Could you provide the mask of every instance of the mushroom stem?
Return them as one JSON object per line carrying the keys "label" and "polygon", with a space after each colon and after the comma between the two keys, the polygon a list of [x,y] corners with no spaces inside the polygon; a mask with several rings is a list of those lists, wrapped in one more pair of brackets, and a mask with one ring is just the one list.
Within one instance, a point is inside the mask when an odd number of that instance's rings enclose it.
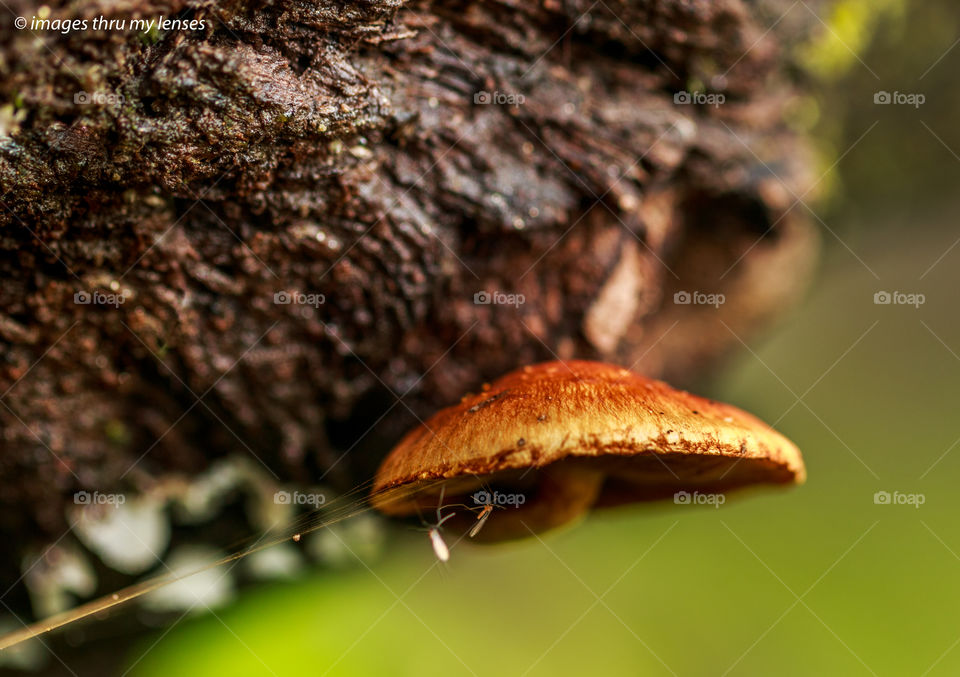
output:
{"label": "mushroom stem", "polygon": [[548,465],[540,469],[534,495],[528,496],[526,501],[521,507],[507,507],[508,514],[493,514],[485,528],[475,536],[477,541],[500,541],[524,538],[577,521],[589,511],[599,495],[604,479],[604,474],[583,464],[560,461]]}

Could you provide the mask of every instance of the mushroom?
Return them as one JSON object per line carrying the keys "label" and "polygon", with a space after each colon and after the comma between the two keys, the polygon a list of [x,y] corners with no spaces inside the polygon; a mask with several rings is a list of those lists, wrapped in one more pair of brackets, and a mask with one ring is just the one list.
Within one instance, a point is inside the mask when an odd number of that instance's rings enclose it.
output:
{"label": "mushroom", "polygon": [[[588,361],[559,361],[525,367],[504,376],[410,431],[378,467],[370,502],[385,515],[404,517],[431,511],[443,489],[448,505],[461,504],[479,510],[487,499],[507,509],[496,510],[477,539],[496,541],[523,537],[572,522],[593,508],[675,497],[677,503],[696,493],[713,495],[749,485],[802,483],[805,472],[800,452],[792,442],[755,417],[735,407],[681,391],[618,366]],[[461,510],[453,524],[468,529],[477,515]]]}

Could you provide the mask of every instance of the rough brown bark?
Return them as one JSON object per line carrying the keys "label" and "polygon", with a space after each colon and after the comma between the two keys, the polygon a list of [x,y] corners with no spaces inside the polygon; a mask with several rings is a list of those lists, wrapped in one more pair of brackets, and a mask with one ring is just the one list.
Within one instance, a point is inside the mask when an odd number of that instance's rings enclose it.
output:
{"label": "rough brown bark", "polygon": [[[53,4],[51,16],[204,17],[204,32],[32,34],[2,23],[0,100],[7,102],[0,145],[0,425],[0,535],[6,543],[3,580],[15,578],[22,553],[61,536],[74,490],[146,492],[168,474],[192,475],[227,454],[254,455],[283,480],[352,486],[366,479],[401,431],[440,406],[519,364],[560,357],[609,360],[682,383],[689,382],[792,300],[810,269],[816,238],[793,199],[806,189],[806,154],[782,120],[794,87],[781,46],[808,28],[786,23],[765,34],[785,5],[741,0],[514,0],[229,3],[91,1]],[[701,87],[726,96],[723,106],[674,105],[674,93]],[[721,308],[673,303],[675,291],[726,294]],[[326,296],[319,308],[273,303],[281,289]],[[474,304],[479,290],[525,295],[520,307]],[[76,304],[75,293],[128,293],[120,307]],[[122,102],[75,103],[79,91],[123,96]],[[518,105],[477,101],[483,91],[523,99]],[[31,18],[38,5],[11,1],[13,12]]]}

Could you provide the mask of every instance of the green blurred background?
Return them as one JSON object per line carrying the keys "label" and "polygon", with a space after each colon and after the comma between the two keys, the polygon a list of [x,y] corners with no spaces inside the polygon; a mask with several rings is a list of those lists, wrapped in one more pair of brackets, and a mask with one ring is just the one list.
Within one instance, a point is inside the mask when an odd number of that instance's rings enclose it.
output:
{"label": "green blurred background", "polygon": [[[596,515],[579,527],[523,543],[492,547],[456,546],[449,567],[435,565],[424,533],[399,531],[378,557],[345,527],[332,542],[351,544],[343,566],[309,570],[293,581],[260,586],[214,614],[196,615],[141,642],[129,656],[130,675],[457,675],[461,674],[578,675],[960,675],[960,503],[955,484],[960,468],[960,314],[956,313],[960,276],[959,227],[960,130],[955,121],[960,95],[953,78],[960,66],[960,19],[952,2],[840,2],[824,18],[824,35],[802,57],[817,74],[813,98],[798,102],[795,124],[812,132],[823,155],[823,170],[842,158],[824,179],[825,194],[813,207],[823,222],[824,258],[819,276],[805,303],[765,337],[752,343],[703,392],[756,413],[793,439],[804,452],[810,480],[798,490],[741,496],[721,507],[664,505]],[[923,106],[874,105],[875,91],[924,93]],[[922,307],[873,304],[877,291],[925,294]],[[923,506],[877,504],[877,491],[923,495]],[[789,12],[811,11],[800,1]]]}

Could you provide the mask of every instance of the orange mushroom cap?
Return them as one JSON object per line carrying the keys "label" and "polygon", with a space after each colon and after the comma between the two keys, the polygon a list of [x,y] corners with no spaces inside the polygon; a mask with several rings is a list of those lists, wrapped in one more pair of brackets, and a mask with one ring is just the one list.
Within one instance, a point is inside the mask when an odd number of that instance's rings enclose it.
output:
{"label": "orange mushroom cap", "polygon": [[576,519],[591,508],[667,498],[682,492],[720,493],[748,485],[801,483],[806,476],[800,452],[793,443],[755,417],[735,407],[687,393],[614,365],[584,361],[559,361],[525,367],[504,376],[458,404],[442,410],[407,434],[385,459],[376,474],[371,500],[380,511],[391,516],[408,516],[435,506],[441,483],[449,503],[471,503],[470,492],[489,489],[503,495],[523,496],[521,505],[497,511],[483,531],[488,541],[526,536]]}

